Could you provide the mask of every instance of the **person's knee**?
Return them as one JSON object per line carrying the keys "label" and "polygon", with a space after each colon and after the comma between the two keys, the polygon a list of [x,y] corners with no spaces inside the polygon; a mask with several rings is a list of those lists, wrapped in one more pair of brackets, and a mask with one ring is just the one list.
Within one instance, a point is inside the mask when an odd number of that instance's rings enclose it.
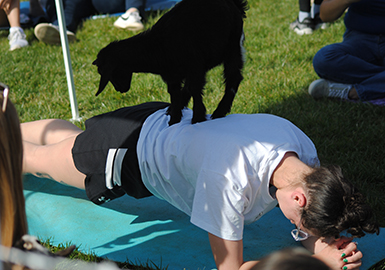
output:
{"label": "person's knee", "polygon": [[313,59],[313,66],[315,71],[320,77],[324,77],[337,63],[336,58],[337,60],[337,56],[334,49],[330,46],[326,46],[326,47],[321,48],[315,55]]}

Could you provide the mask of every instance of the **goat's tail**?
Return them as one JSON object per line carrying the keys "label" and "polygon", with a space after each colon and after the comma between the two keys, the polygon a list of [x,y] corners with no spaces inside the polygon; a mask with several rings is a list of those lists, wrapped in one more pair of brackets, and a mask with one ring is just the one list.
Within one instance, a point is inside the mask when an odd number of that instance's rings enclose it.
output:
{"label": "goat's tail", "polygon": [[233,0],[234,3],[237,7],[241,13],[243,18],[246,18],[246,12],[248,9],[248,4],[247,0]]}

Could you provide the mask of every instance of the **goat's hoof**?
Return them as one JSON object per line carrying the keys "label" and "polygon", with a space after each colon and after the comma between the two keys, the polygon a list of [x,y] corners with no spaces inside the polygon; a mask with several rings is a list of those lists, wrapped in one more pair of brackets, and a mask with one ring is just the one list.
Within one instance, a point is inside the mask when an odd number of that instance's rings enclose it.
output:
{"label": "goat's hoof", "polygon": [[176,110],[171,109],[171,105],[165,114],[170,115],[170,119],[168,123],[170,127],[172,125],[180,122],[182,118],[182,113],[180,109],[180,114],[178,110],[176,114],[175,111]]}
{"label": "goat's hoof", "polygon": [[222,118],[225,117],[227,113],[222,113],[215,111],[214,112],[211,116],[211,120],[212,119]]}
{"label": "goat's hoof", "polygon": [[169,126],[171,126],[175,124],[180,122],[181,120],[181,118],[177,119],[176,119],[172,117],[171,116],[169,123],[168,121]]}
{"label": "goat's hoof", "polygon": [[206,118],[194,118],[193,116],[191,123],[193,124],[206,121]]}

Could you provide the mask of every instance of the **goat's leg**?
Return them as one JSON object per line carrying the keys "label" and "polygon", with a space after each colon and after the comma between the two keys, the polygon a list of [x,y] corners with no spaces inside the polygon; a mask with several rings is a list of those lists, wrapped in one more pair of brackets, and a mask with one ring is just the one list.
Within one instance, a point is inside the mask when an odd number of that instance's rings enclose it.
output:
{"label": "goat's leg", "polygon": [[203,89],[206,82],[205,75],[205,73],[201,74],[194,74],[194,76],[191,76],[185,79],[185,86],[186,90],[190,93],[193,99],[193,113],[192,124],[194,124],[198,122],[202,122],[206,120],[206,108],[203,102]]}
{"label": "goat's leg", "polygon": [[168,83],[168,93],[170,94],[170,98],[171,104],[167,110],[167,114],[170,115],[170,119],[169,124],[170,126],[176,123],[179,123],[182,117],[182,109],[183,109],[181,89],[181,82],[177,83]]}
{"label": "goat's leg", "polygon": [[239,54],[230,61],[224,63],[224,75],[226,88],[225,89],[225,93],[223,97],[211,117],[213,119],[224,117],[228,113],[231,111],[232,104],[236,94],[238,90],[239,85],[243,79],[241,72],[243,65],[243,61],[242,56],[243,55]]}
{"label": "goat's leg", "polygon": [[183,107],[187,107],[192,96],[190,91],[185,85],[182,89],[182,104],[185,106]]}

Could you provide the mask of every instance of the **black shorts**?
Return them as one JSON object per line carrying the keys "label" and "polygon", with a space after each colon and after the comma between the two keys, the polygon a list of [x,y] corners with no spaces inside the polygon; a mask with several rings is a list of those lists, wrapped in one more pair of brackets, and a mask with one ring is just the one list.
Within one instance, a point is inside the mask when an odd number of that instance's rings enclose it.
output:
{"label": "black shorts", "polygon": [[101,204],[105,202],[119,197],[126,194],[136,198],[142,198],[152,195],[143,184],[139,168],[136,148],[141,128],[145,120],[153,113],[170,105],[169,103],[157,102],[152,102],[124,108],[115,111],[93,117],[89,119],[85,122],[86,130],[77,136],[72,151],[73,158],[75,165],[78,170],[86,175],[85,183],[85,187],[88,198],[93,202],[97,204]]}

